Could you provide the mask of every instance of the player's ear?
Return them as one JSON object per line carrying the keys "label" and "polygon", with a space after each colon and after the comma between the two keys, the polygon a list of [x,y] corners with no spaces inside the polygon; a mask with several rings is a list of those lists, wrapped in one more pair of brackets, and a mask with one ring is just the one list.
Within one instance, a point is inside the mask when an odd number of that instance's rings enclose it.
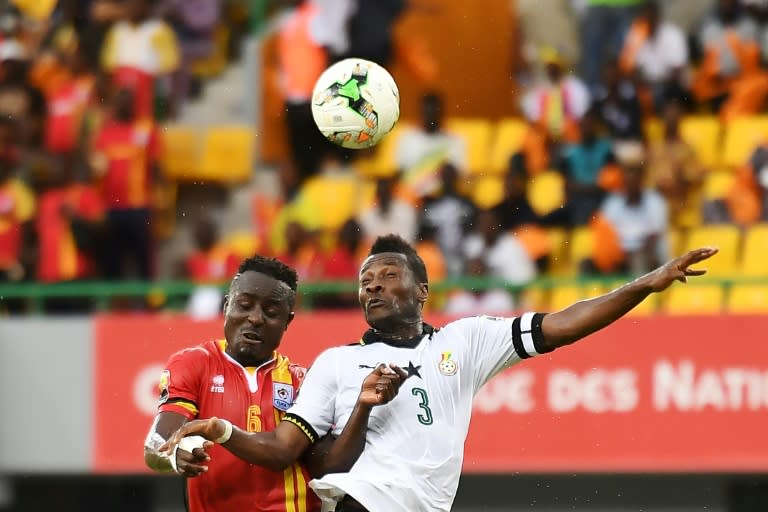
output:
{"label": "player's ear", "polygon": [[429,294],[429,287],[428,283],[420,283],[418,286],[418,301],[423,305],[427,301]]}
{"label": "player's ear", "polygon": [[228,294],[224,296],[224,300],[222,306],[222,313],[225,315],[229,304],[229,294]]}

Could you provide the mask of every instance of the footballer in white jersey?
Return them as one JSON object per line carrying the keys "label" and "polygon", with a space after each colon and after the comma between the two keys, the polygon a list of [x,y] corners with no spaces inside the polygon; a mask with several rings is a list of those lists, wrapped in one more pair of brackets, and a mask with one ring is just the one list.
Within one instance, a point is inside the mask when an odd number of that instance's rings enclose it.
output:
{"label": "footballer in white jersey", "polygon": [[450,511],[461,473],[464,443],[468,432],[473,398],[482,385],[501,370],[523,359],[545,351],[541,342],[541,314],[527,313],[518,318],[475,317],[458,320],[438,330],[424,324],[424,333],[408,343],[389,344],[372,330],[366,332],[359,344],[329,349],[319,356],[308,373],[295,404],[283,419],[297,423],[314,440],[331,429],[335,435],[341,432],[357,399],[362,379],[380,363],[394,363],[408,372],[408,377],[394,401],[371,412],[365,450],[349,472],[326,475],[310,484],[322,499],[330,504],[348,494],[371,512]]}
{"label": "footballer in white jersey", "polygon": [[[693,250],[605,295],[580,302],[548,315],[527,313],[515,318],[474,317],[458,320],[436,330],[423,323],[422,313],[429,289],[425,264],[411,245],[395,234],[377,238],[359,274],[359,300],[370,329],[358,344],[327,350],[316,359],[306,376],[294,405],[273,432],[245,432],[217,418],[186,422],[163,448],[171,451],[185,435],[202,435],[251,463],[280,471],[297,460],[322,434],[345,432],[345,442],[339,437],[325,457],[342,463],[325,463],[325,473],[310,484],[324,502],[324,511],[423,512],[449,511],[457,490],[474,394],[495,374],[516,362],[577,341],[619,319],[651,294],[667,289],[672,283],[705,273],[690,266],[712,257],[718,249],[707,247]],[[350,461],[344,453],[355,447],[365,447],[357,461]],[[257,331],[265,319],[255,312],[248,320]],[[385,374],[379,363],[389,364],[392,372]]]}

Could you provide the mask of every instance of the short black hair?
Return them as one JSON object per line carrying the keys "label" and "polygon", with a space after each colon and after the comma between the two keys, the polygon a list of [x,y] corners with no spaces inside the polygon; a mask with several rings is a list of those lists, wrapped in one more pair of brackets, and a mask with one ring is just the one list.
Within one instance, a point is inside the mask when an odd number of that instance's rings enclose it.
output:
{"label": "short black hair", "polygon": [[377,237],[372,246],[369,252],[369,256],[384,253],[397,253],[405,256],[409,267],[418,281],[421,283],[428,283],[428,278],[425,264],[412,245],[396,234],[391,234]]}
{"label": "short black hair", "polygon": [[274,258],[268,258],[260,255],[256,255],[242,261],[237,271],[238,276],[248,271],[252,271],[264,274],[286,284],[294,293],[297,291],[298,277],[296,270],[284,263]]}

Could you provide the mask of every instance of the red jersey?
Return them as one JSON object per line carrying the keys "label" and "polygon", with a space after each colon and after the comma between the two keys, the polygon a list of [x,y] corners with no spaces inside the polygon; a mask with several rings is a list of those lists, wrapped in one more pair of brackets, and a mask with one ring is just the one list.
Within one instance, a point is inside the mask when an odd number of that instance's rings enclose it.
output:
{"label": "red jersey", "polygon": [[93,272],[93,262],[77,247],[70,219],[64,215],[62,210],[67,207],[80,218],[93,222],[100,220],[103,216],[103,205],[97,190],[91,185],[74,184],[52,189],[40,194],[37,221],[37,228],[39,249],[38,280],[42,282],[63,281],[88,277]]}
{"label": "red jersey", "polygon": [[232,278],[237,271],[241,260],[232,252],[222,246],[218,246],[206,252],[200,251],[194,251],[186,260],[186,264],[187,274],[189,278],[198,283],[222,283]]}
{"label": "red jersey", "polygon": [[[225,352],[226,340],[218,340],[180,351],[171,357],[162,375],[159,411],[180,413],[189,419],[215,417],[227,419],[247,432],[273,431],[288,408],[292,405],[305,372],[304,368],[291,364],[287,358],[276,352],[273,360],[257,368],[244,368]],[[208,472],[187,480],[189,512],[241,511],[246,512],[316,512],[320,510],[319,501],[307,484],[310,479],[308,472],[297,463],[280,473],[250,464],[217,445],[210,450],[211,459]]]}
{"label": "red jersey", "polygon": [[150,193],[151,187],[150,164],[158,158],[158,146],[156,134],[151,121],[138,121],[126,123],[115,121],[108,121],[101,129],[96,139],[96,150],[105,156],[107,161],[107,169],[102,183],[107,209],[116,209],[149,208],[151,197]]}
{"label": "red jersey", "polygon": [[77,145],[84,112],[89,103],[94,81],[90,77],[70,79],[53,90],[48,99],[48,113],[45,138],[46,148],[50,151],[56,153],[65,153],[75,149]]}

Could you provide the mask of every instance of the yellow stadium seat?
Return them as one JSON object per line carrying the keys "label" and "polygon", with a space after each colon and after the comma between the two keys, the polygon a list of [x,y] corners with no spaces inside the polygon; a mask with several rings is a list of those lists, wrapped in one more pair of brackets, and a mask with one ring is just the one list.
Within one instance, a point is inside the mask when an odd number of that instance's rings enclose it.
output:
{"label": "yellow stadium seat", "polygon": [[481,176],[477,178],[472,190],[472,201],[478,208],[485,209],[495,206],[501,202],[504,195],[504,178],[501,176]]}
{"label": "yellow stadium seat", "polygon": [[669,252],[671,257],[675,257],[679,255],[683,252],[685,245],[685,234],[682,230],[678,229],[669,229],[667,233],[667,237],[669,248]]}
{"label": "yellow stadium seat", "polygon": [[546,311],[549,303],[548,301],[549,293],[546,289],[536,286],[528,286],[521,293],[519,301],[518,308],[525,311]]}
{"label": "yellow stadium seat", "polygon": [[748,229],[745,235],[744,248],[742,252],[742,258],[740,268],[740,274],[744,276],[756,277],[757,276],[768,276],[768,263],[765,256],[768,255],[768,224],[758,224]]}
{"label": "yellow stadium seat", "polygon": [[599,284],[588,284],[586,285],[572,285],[558,286],[552,289],[550,296],[549,311],[558,311],[567,307],[578,301],[598,296],[604,292],[604,287]]}
{"label": "yellow stadium seat", "polygon": [[209,129],[205,136],[204,148],[199,175],[199,179],[227,183],[246,182],[251,179],[254,167],[255,135],[254,130],[247,126],[217,126]]}
{"label": "yellow stadium seat", "polygon": [[663,126],[662,121],[658,118],[651,118],[646,120],[643,124],[643,130],[645,134],[646,138],[649,143],[655,143],[661,141],[663,137]]}
{"label": "yellow stadium seat", "polygon": [[562,275],[567,273],[569,260],[569,252],[568,235],[564,229],[558,228],[551,228],[547,230],[550,240],[551,251],[549,258],[549,273],[555,275]]}
{"label": "yellow stadium seat", "polygon": [[700,268],[707,268],[708,275],[719,276],[726,276],[733,275],[738,269],[738,259],[740,239],[740,231],[736,226],[728,225],[718,225],[716,226],[701,226],[690,231],[686,245],[686,251],[706,246],[713,246],[719,248],[719,253],[714,257],[700,264]]}
{"label": "yellow stadium seat", "polygon": [[565,198],[565,181],[562,175],[555,171],[545,171],[538,174],[529,181],[527,193],[528,199],[535,212],[540,215],[544,215],[563,205]]}
{"label": "yellow stadium seat", "polygon": [[593,232],[587,227],[577,227],[572,232],[569,241],[569,274],[577,274],[579,270],[579,266],[583,260],[591,258],[593,254]]}
{"label": "yellow stadium seat", "polygon": [[196,177],[199,164],[199,158],[200,136],[196,129],[190,126],[177,124],[164,125],[160,131],[161,147],[161,163],[166,176],[173,179],[192,179]]}
{"label": "yellow stadium seat", "polygon": [[392,176],[398,171],[398,167],[396,159],[397,150],[397,146],[402,135],[408,129],[408,125],[404,123],[397,123],[394,127],[371,151],[370,155],[361,159],[356,162],[356,167],[363,176],[371,178],[386,177]]}
{"label": "yellow stadium seat", "polygon": [[711,172],[706,175],[703,192],[705,200],[711,200],[724,198],[728,193],[734,181],[734,174],[730,172],[721,170]]}
{"label": "yellow stadium seat", "polygon": [[716,285],[680,285],[675,283],[671,289],[663,295],[665,295],[662,304],[663,311],[668,314],[690,315],[699,314],[716,314],[721,312],[723,305],[724,294],[722,286]]}
{"label": "yellow stadium seat", "polygon": [[223,243],[227,247],[240,258],[243,259],[250,257],[257,253],[259,249],[259,242],[257,237],[252,233],[248,231],[237,231],[231,233],[224,237]]}
{"label": "yellow stadium seat", "polygon": [[523,118],[508,118],[500,121],[496,128],[492,143],[490,161],[489,172],[496,173],[504,173],[507,169],[510,157],[515,153],[521,150],[526,134],[529,129],[528,123]]}
{"label": "yellow stadium seat", "polygon": [[693,149],[697,155],[701,163],[706,166],[711,167],[718,164],[721,130],[721,124],[717,117],[713,116],[689,116],[682,119],[680,125],[680,132],[682,139],[686,141]]}
{"label": "yellow stadium seat", "polygon": [[487,173],[489,169],[489,155],[491,144],[491,125],[490,121],[480,118],[453,118],[446,121],[446,130],[460,136],[466,141],[467,155],[467,171],[471,174]]}
{"label": "yellow stadium seat", "polygon": [[726,126],[722,152],[722,164],[732,167],[736,167],[746,164],[754,148],[768,137],[768,116],[757,116],[734,119]]}
{"label": "yellow stadium seat", "polygon": [[735,285],[730,291],[727,308],[729,313],[746,314],[764,314],[768,313],[768,285]]}
{"label": "yellow stadium seat", "polygon": [[357,213],[362,189],[359,179],[353,175],[318,175],[307,180],[303,186],[298,201],[305,207],[301,209],[312,218],[302,218],[301,223],[310,229],[335,230]]}

